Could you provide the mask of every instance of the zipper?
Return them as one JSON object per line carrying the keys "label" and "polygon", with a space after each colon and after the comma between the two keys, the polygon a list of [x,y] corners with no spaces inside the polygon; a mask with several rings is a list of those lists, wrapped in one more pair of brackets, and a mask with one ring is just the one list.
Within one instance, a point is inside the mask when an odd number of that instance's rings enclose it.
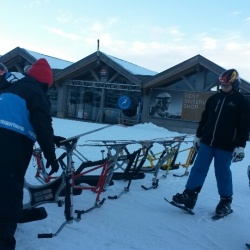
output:
{"label": "zipper", "polygon": [[[226,98],[226,96],[225,96],[222,101],[219,111],[218,117],[217,117],[213,132],[212,140],[211,141],[210,146],[212,146],[214,140],[216,128],[217,128],[218,121],[220,117],[221,112]],[[218,103],[216,106],[215,111],[217,111],[220,101],[220,99]]]}

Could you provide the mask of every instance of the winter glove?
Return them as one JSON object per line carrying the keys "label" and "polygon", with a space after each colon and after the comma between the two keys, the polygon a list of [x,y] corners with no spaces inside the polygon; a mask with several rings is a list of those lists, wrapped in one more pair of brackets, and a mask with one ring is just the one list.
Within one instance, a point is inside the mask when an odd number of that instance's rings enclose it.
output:
{"label": "winter glove", "polygon": [[51,172],[50,170],[49,175],[51,175],[59,170],[59,164],[57,160],[58,159],[53,159],[55,160],[50,161],[52,160],[47,160],[46,167],[47,168],[49,168],[51,165]]}
{"label": "winter glove", "polygon": [[236,147],[233,152],[233,155],[232,162],[236,162],[241,161],[243,160],[245,155],[244,152],[244,148],[242,147]]}
{"label": "winter glove", "polygon": [[61,146],[60,142],[64,140],[66,140],[66,138],[59,136],[54,136],[54,142],[57,147],[60,147]]}
{"label": "winter glove", "polygon": [[193,146],[196,151],[198,151],[200,144],[200,142],[201,138],[198,138],[196,135],[193,142]]}

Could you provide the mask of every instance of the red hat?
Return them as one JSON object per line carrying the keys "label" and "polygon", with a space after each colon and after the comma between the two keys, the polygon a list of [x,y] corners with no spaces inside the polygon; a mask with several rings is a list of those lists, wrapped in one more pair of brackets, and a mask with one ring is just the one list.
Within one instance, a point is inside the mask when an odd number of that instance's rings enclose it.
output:
{"label": "red hat", "polygon": [[47,84],[50,88],[53,82],[53,77],[52,70],[46,59],[42,58],[36,61],[28,71],[28,75],[34,78],[39,82]]}

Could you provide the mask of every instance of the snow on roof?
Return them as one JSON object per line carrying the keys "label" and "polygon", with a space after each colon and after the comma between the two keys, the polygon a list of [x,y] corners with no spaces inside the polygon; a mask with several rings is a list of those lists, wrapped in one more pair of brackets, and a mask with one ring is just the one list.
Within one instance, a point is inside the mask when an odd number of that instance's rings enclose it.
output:
{"label": "snow on roof", "polygon": [[25,49],[23,49],[37,60],[41,58],[45,58],[48,62],[52,69],[63,69],[73,64],[73,62],[71,62],[64,60],[49,56],[35,52]]}
{"label": "snow on roof", "polygon": [[[146,75],[153,76],[159,73],[154,71],[153,71],[128,62],[106,54],[102,52],[104,54],[108,57],[113,61],[122,67],[129,72],[134,75]],[[53,57],[49,56],[39,53],[25,49],[23,49],[37,60],[41,58],[45,58],[48,62],[50,65],[52,69],[63,69],[73,64],[73,62],[71,62]]]}
{"label": "snow on roof", "polygon": [[118,64],[122,67],[129,72],[134,75],[148,75],[153,76],[157,74],[158,74],[158,72],[152,71],[147,69],[134,64],[128,62],[117,58],[106,54],[102,52],[104,54],[108,57],[113,61]]}

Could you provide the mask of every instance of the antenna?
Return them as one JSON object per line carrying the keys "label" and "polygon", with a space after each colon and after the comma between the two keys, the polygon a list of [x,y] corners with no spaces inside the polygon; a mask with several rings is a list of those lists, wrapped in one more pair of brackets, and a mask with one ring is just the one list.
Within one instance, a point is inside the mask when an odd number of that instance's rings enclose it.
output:
{"label": "antenna", "polygon": [[97,64],[98,66],[100,61],[99,54],[99,39],[97,39]]}
{"label": "antenna", "polygon": [[97,54],[99,57],[99,39],[97,39]]}

